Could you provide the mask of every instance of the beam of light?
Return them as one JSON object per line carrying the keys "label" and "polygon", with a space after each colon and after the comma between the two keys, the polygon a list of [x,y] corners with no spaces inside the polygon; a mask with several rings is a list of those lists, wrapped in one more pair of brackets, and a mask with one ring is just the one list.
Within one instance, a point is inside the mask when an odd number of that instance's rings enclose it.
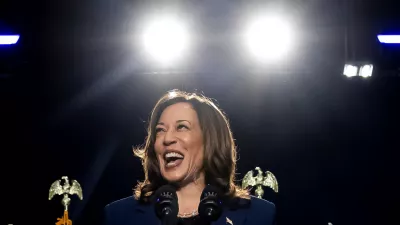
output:
{"label": "beam of light", "polygon": [[70,216],[72,220],[77,220],[81,215],[88,203],[88,198],[89,200],[98,186],[98,184],[103,176],[104,172],[109,164],[114,155],[117,151],[117,149],[120,144],[120,140],[116,136],[112,136],[106,138],[97,153],[96,156],[87,162],[90,166],[86,167],[85,175],[82,170],[82,185],[85,189],[84,190],[84,200],[71,209]]}
{"label": "beam of light", "polygon": [[7,45],[16,44],[18,41],[20,36],[18,35],[0,35],[0,45]]}
{"label": "beam of light", "polygon": [[176,19],[167,17],[169,18],[160,18],[150,23],[144,33],[143,38],[144,46],[147,52],[152,58],[161,63],[169,65],[176,62],[178,60],[182,59],[187,52],[187,49],[189,45],[189,33],[187,29],[184,24],[180,21]]}
{"label": "beam of light", "polygon": [[400,44],[400,35],[379,35],[377,36],[379,41],[381,42],[379,43],[392,44]]}
{"label": "beam of light", "polygon": [[293,30],[289,23],[282,18],[275,16],[270,16],[272,17],[257,18],[250,24],[246,33],[246,42],[249,49],[252,55],[264,62],[273,61],[279,60],[287,55],[289,51],[292,47],[294,35]]}

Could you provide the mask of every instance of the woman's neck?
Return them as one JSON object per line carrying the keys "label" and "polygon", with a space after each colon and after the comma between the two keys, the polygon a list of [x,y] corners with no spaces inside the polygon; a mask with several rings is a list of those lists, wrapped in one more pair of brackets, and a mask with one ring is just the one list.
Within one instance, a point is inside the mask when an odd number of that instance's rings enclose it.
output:
{"label": "woman's neck", "polygon": [[180,187],[177,191],[178,200],[179,208],[179,212],[180,214],[191,213],[196,210],[197,211],[200,200],[201,195],[205,187],[204,177],[202,176],[193,182],[191,182],[182,187]]}

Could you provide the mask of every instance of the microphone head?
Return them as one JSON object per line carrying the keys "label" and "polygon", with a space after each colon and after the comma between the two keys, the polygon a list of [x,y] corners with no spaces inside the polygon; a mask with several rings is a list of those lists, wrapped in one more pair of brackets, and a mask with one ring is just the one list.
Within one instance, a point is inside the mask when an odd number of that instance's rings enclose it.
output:
{"label": "microphone head", "polygon": [[200,217],[210,222],[215,221],[221,216],[223,208],[223,204],[222,197],[221,193],[219,189],[213,186],[209,185],[207,185],[203,191],[201,197],[199,206],[198,210]]}
{"label": "microphone head", "polygon": [[166,224],[173,224],[173,221],[176,220],[178,213],[179,209],[178,204],[178,200],[176,192],[176,188],[171,185],[164,185],[157,190],[154,195],[154,200],[153,198],[155,208],[155,212],[158,218],[162,220],[167,220],[172,222]]}

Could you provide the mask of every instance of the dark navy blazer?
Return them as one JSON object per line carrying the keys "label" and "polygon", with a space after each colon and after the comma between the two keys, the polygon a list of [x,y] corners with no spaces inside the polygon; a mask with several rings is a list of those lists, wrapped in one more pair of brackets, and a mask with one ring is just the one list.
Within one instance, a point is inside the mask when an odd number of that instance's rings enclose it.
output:
{"label": "dark navy blazer", "polygon": [[[104,225],[159,225],[160,221],[156,216],[152,205],[139,204],[139,202],[132,197],[128,197],[109,204],[105,207],[105,212]],[[221,217],[216,221],[211,224],[213,225],[271,225],[275,224],[275,215],[276,211],[274,203],[261,199],[252,196],[247,207],[240,207],[236,209],[225,207]]]}

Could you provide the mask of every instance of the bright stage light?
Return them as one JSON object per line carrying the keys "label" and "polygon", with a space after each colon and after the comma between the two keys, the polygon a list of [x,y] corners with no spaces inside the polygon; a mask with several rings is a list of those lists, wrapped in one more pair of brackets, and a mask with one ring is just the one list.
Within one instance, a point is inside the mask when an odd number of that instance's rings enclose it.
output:
{"label": "bright stage light", "polygon": [[245,36],[246,40],[247,46],[252,54],[263,62],[273,61],[278,60],[286,56],[292,46],[293,40],[293,30],[287,22],[280,18],[271,16],[271,17],[258,18],[249,26]]}
{"label": "bright stage light", "polygon": [[147,28],[144,32],[143,38],[144,46],[146,51],[152,58],[160,63],[168,65],[172,64],[178,60],[183,58],[186,53],[189,46],[189,37],[187,28],[177,20],[170,18],[161,18],[150,23]]}
{"label": "bright stage light", "polygon": [[358,67],[353,65],[347,64],[346,64],[344,68],[343,76],[344,75],[348,77],[353,77],[358,75]]}
{"label": "bright stage light", "polygon": [[369,64],[361,66],[360,70],[359,71],[359,76],[366,78],[367,77],[371,77],[373,72],[373,66],[372,64]]}
{"label": "bright stage light", "polygon": [[381,42],[379,43],[392,44],[400,44],[400,35],[378,35],[378,40]]}
{"label": "bright stage light", "polygon": [[7,45],[16,44],[18,41],[20,36],[18,35],[0,35],[0,45]]}
{"label": "bright stage light", "polygon": [[349,64],[345,64],[343,75],[344,75],[348,77],[353,77],[357,76],[364,77],[364,78],[371,77],[373,72],[373,65],[371,64],[365,64],[361,66],[358,66],[361,64],[353,65]]}

